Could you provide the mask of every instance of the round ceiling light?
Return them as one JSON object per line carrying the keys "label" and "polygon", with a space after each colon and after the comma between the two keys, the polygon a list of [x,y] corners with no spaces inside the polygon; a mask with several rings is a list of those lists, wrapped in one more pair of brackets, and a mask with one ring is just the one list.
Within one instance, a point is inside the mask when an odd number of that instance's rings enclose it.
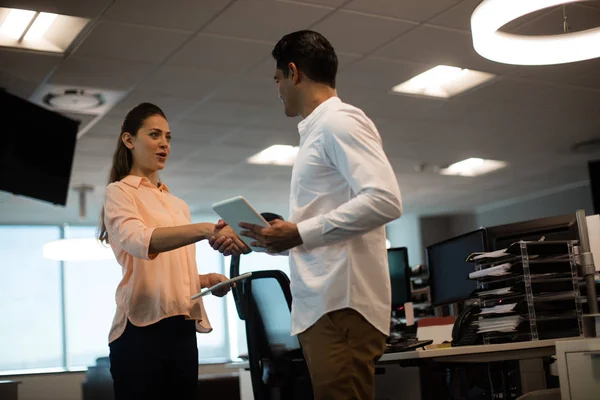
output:
{"label": "round ceiling light", "polygon": [[511,34],[498,31],[502,26],[524,15],[546,8],[563,4],[577,2],[581,0],[483,0],[474,11],[471,17],[471,25],[474,49],[482,56],[490,60],[507,64],[524,65],[546,65],[559,64],[580,61],[600,57],[600,27],[577,32],[554,35],[532,36]]}
{"label": "round ceiling light", "polygon": [[100,94],[92,94],[80,89],[74,89],[70,90],[66,90],[62,93],[50,93],[45,96],[43,102],[54,108],[62,110],[77,111],[84,111],[96,108],[104,104],[104,97]]}

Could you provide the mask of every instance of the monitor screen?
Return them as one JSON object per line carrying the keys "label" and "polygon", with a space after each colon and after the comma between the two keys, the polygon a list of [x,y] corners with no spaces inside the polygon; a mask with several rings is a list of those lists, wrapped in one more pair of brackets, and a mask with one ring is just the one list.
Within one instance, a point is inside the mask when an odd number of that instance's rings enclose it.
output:
{"label": "monitor screen", "polygon": [[410,269],[408,261],[408,253],[406,247],[388,249],[387,253],[391,283],[392,301],[392,310],[398,311],[404,308],[404,303],[411,301],[410,284]]}
{"label": "monitor screen", "polygon": [[474,264],[465,260],[471,253],[486,251],[485,230],[481,229],[426,247],[426,253],[429,272],[430,291],[433,305],[438,306],[466,300],[477,287],[476,281],[467,279],[469,274],[474,271]]}
{"label": "monitor screen", "polygon": [[559,216],[549,217],[497,226],[487,228],[488,247],[490,251],[503,249],[520,240],[537,241],[544,237],[545,241],[562,240],[579,240],[579,235],[576,214],[573,213]]}
{"label": "monitor screen", "polygon": [[3,142],[0,148],[0,190],[37,199],[59,205],[66,205],[79,122],[38,106],[25,100],[0,90],[0,108],[3,114],[2,128],[3,132]]}

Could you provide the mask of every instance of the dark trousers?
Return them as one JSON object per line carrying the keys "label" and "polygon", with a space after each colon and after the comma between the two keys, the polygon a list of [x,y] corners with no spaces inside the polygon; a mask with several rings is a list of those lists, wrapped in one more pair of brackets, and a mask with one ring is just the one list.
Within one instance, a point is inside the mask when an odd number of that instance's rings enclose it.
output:
{"label": "dark trousers", "polygon": [[182,316],[168,318],[146,327],[136,327],[128,321],[124,334],[109,345],[110,349],[111,374],[114,382],[115,400],[160,399],[197,400],[198,370],[198,356],[196,332],[193,320],[187,320]]}

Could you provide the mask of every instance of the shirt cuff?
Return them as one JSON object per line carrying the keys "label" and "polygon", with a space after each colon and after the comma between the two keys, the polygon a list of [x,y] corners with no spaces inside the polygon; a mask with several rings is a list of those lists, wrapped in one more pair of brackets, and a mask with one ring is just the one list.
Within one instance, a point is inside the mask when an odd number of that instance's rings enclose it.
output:
{"label": "shirt cuff", "polygon": [[297,224],[298,231],[301,238],[303,242],[304,247],[309,250],[323,245],[323,237],[322,216],[317,216],[306,220],[302,221]]}
{"label": "shirt cuff", "polygon": [[146,256],[145,258],[149,260],[153,260],[157,257],[159,253],[149,253],[150,249],[149,248],[152,235],[155,229],[153,226],[152,228],[148,228],[144,229],[142,241],[143,241],[143,245],[145,250],[144,252]]}

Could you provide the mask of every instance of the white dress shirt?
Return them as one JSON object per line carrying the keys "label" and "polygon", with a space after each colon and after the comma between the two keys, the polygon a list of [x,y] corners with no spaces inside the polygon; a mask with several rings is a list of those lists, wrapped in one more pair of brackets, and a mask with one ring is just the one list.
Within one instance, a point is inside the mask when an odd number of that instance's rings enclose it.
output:
{"label": "white dress shirt", "polygon": [[296,223],[304,244],[289,251],[292,296],[292,336],[305,331],[326,313],[345,308],[353,308],[385,336],[389,334],[391,306],[391,289],[386,247],[385,224],[399,217],[402,212],[400,193],[396,177],[382,147],[381,139],[374,124],[359,108],[343,103],[338,97],[332,97],[318,106],[309,116],[299,123],[300,147],[292,173],[290,203],[290,221]]}

